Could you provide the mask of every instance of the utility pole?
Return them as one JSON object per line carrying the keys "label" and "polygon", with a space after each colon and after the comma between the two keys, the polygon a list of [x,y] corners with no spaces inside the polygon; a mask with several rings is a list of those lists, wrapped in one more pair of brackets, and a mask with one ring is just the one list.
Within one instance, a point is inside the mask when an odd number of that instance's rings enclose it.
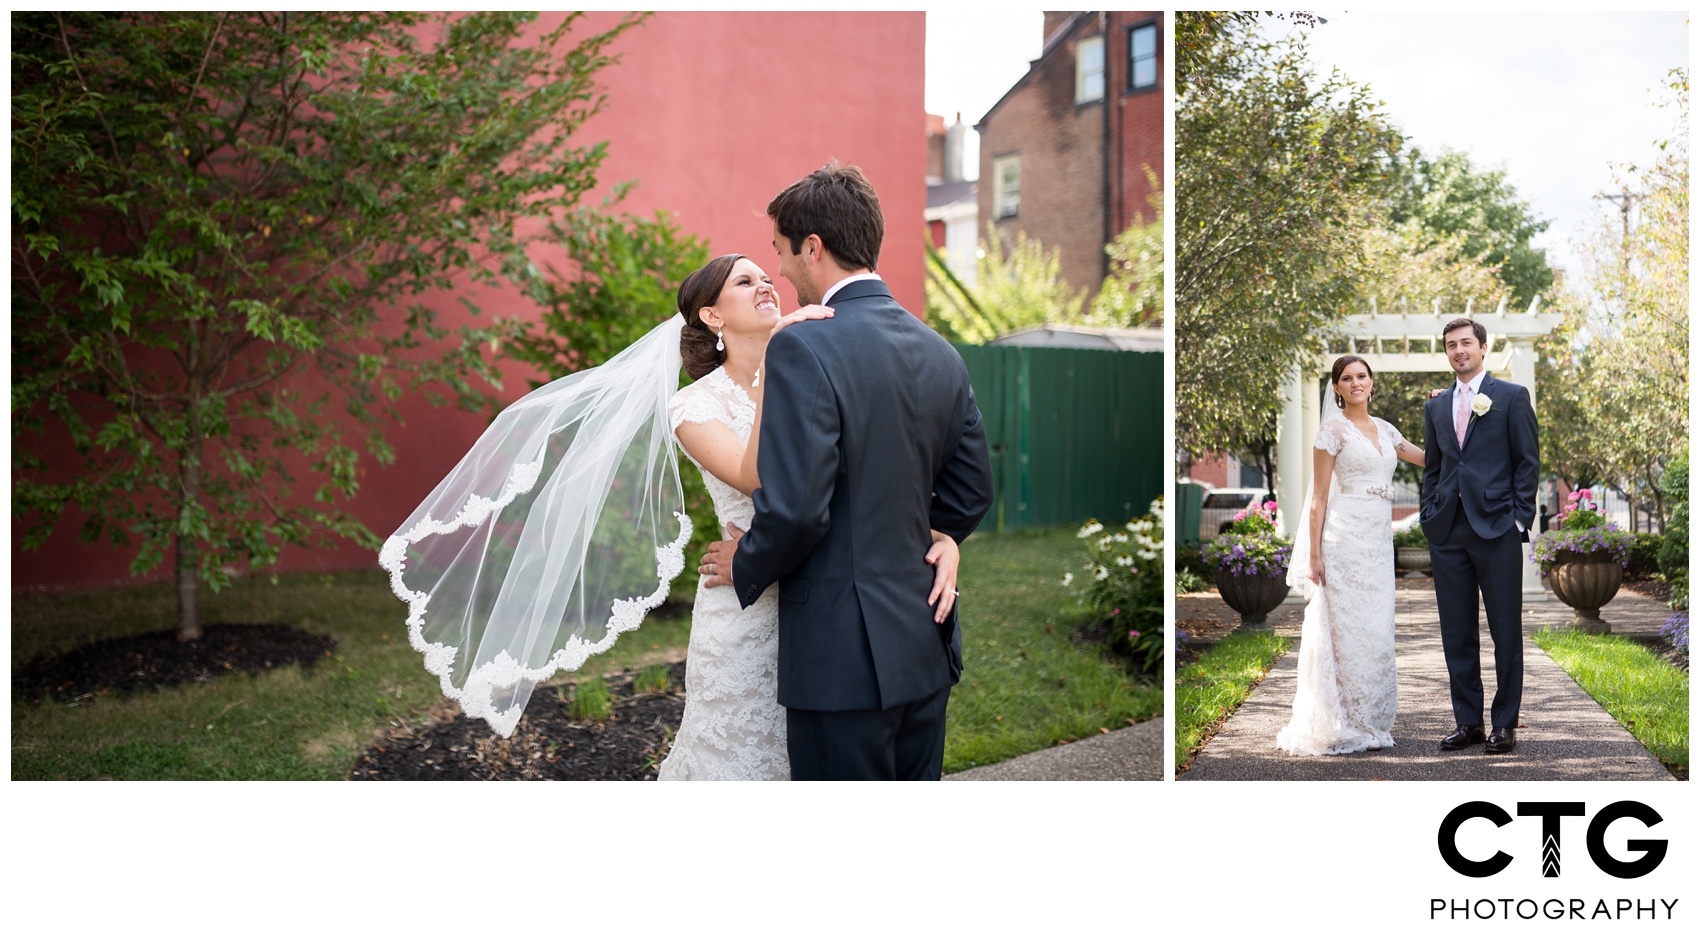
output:
{"label": "utility pole", "polygon": [[1630,242],[1630,214],[1632,203],[1641,194],[1635,194],[1626,189],[1620,194],[1602,194],[1596,195],[1596,199],[1604,199],[1611,202],[1615,205],[1619,206],[1622,218],[1623,230],[1622,252],[1623,256],[1623,273],[1626,284],[1629,276]]}

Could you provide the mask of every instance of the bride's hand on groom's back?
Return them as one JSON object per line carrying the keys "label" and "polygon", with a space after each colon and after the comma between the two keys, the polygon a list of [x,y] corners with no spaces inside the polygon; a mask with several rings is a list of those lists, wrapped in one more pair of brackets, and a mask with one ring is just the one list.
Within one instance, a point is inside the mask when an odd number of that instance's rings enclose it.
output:
{"label": "bride's hand on groom's back", "polygon": [[956,542],[949,536],[934,530],[934,542],[924,557],[927,562],[935,567],[935,582],[927,600],[929,604],[936,604],[934,622],[943,624],[953,607],[959,592],[955,585],[960,561],[960,551]]}

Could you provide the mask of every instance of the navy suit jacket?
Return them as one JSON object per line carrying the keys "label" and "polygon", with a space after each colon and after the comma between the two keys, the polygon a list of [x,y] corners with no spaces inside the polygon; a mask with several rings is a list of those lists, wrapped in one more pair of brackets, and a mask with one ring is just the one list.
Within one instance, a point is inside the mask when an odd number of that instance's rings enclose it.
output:
{"label": "navy suit jacket", "polygon": [[1430,542],[1446,542],[1456,515],[1457,500],[1461,499],[1465,517],[1473,530],[1484,539],[1498,538],[1520,521],[1525,542],[1533,526],[1540,461],[1537,424],[1528,391],[1524,387],[1486,375],[1476,394],[1492,400],[1491,409],[1485,414],[1470,418],[1462,448],[1458,445],[1455,421],[1456,380],[1449,391],[1426,402],[1424,409],[1425,466],[1423,470],[1420,522]]}
{"label": "navy suit jacket", "polygon": [[939,626],[927,601],[935,570],[924,560],[935,528],[962,542],[990,508],[993,492],[987,442],[965,365],[951,345],[896,303],[883,281],[871,280],[847,284],[831,297],[834,318],[799,322],[775,335],[768,346],[754,521],[737,548],[731,572],[741,605],[747,607],[777,580],[779,593],[778,699],[785,707],[823,711],[883,709],[915,701],[954,685],[961,673],[960,628],[955,612]]}

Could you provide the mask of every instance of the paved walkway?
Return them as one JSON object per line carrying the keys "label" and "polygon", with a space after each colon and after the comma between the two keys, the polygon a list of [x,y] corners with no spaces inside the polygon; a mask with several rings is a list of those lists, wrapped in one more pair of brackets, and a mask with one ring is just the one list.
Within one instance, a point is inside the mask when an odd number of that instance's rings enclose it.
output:
{"label": "paved walkway", "polygon": [[1038,781],[1043,780],[1162,780],[1165,759],[1163,720],[1159,717],[1122,729],[1016,757],[1000,763],[975,768],[945,777],[951,781],[1000,780]]}
{"label": "paved walkway", "polygon": [[[1399,712],[1393,731],[1397,746],[1382,751],[1329,757],[1289,757],[1274,747],[1275,734],[1288,722],[1295,683],[1302,605],[1290,599],[1271,620],[1274,630],[1293,639],[1292,648],[1203,750],[1180,780],[1666,780],[1674,777],[1526,635],[1524,647],[1524,694],[1516,749],[1509,755],[1488,755],[1478,746],[1454,752],[1441,752],[1437,742],[1454,727],[1431,581],[1399,581],[1395,632],[1399,683]],[[1622,590],[1601,613],[1616,634],[1656,636],[1670,611],[1662,604]],[[1550,594],[1525,600],[1523,623],[1528,635],[1544,624],[1567,625],[1574,613]],[[1235,617],[1218,599],[1187,597],[1180,616]],[[1489,702],[1493,691],[1492,646],[1483,623],[1483,673]]]}

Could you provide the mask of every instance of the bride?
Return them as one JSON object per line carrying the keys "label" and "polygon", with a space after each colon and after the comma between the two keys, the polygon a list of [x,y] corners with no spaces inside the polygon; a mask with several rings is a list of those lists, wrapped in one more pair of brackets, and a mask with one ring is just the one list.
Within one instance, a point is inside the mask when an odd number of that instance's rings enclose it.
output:
{"label": "bride", "polygon": [[1392,728],[1397,706],[1394,630],[1394,570],[1391,525],[1392,475],[1398,458],[1422,467],[1425,451],[1406,441],[1392,425],[1367,413],[1375,379],[1364,358],[1346,354],[1335,361],[1331,371],[1331,392],[1314,445],[1314,479],[1289,567],[1288,581],[1307,598],[1291,722],[1277,735],[1276,745],[1291,755],[1341,754],[1393,746]]}
{"label": "bride", "polygon": [[[679,313],[603,364],[544,384],[503,411],[444,480],[384,545],[379,557],[396,594],[409,604],[409,639],[446,694],[504,738],[513,733],[536,684],[607,649],[666,598],[671,580],[682,572],[691,531],[672,447],[677,443],[704,475],[722,535],[752,522],[763,364],[768,338],[793,322],[832,316],[830,309],[813,305],[781,317],[772,281],[743,255],[724,255],[688,276],[679,288]],[[777,702],[777,603],[767,594],[742,611],[732,588],[699,586],[687,658],[685,715],[660,774],[662,779],[788,779],[784,710]],[[954,540],[937,532],[925,559],[937,569],[932,594],[942,617],[952,605],[959,554]],[[695,382],[679,390],[680,363]]]}

